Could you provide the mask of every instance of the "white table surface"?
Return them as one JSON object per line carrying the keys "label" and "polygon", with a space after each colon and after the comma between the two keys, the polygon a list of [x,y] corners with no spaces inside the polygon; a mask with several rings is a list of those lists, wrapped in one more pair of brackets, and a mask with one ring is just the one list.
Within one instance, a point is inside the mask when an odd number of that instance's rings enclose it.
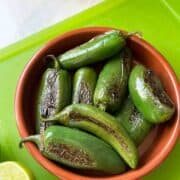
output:
{"label": "white table surface", "polygon": [[0,49],[23,38],[31,34],[39,31],[44,28],[56,23],[79,12],[92,6],[103,0],[0,0],[0,33],[1,31],[0,40]]}

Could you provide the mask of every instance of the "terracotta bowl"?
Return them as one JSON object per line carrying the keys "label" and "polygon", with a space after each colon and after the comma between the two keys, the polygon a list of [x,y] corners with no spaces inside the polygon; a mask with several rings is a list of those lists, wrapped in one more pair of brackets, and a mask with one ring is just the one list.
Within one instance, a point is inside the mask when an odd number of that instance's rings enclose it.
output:
{"label": "terracotta bowl", "polygon": [[[68,180],[107,179],[115,180],[116,179],[120,180],[137,179],[145,175],[162,163],[172,150],[178,137],[180,124],[180,94],[178,81],[174,72],[163,56],[147,42],[133,35],[128,41],[128,45],[131,49],[135,58],[139,63],[143,64],[153,70],[161,79],[168,94],[172,99],[176,106],[176,113],[170,121],[155,127],[139,148],[140,160],[137,169],[128,171],[122,174],[110,176],[98,176],[94,174],[89,175],[73,171],[57,164],[43,157],[35,145],[31,143],[26,143],[27,148],[31,154],[42,166],[55,175],[60,178]],[[46,55],[51,54],[57,55],[82,43],[87,41],[93,37],[113,28],[95,27],[85,28],[72,31],[59,36],[45,45],[34,55],[26,66],[18,82],[15,100],[15,110],[18,130],[22,138],[35,133],[34,103],[35,95],[40,78],[45,68],[46,64],[43,59]]]}

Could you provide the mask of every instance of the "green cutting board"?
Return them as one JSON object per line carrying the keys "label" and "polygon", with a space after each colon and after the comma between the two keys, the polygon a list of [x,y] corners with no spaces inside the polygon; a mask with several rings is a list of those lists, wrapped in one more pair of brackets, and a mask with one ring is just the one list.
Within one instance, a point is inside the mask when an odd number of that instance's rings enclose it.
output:
{"label": "green cutting board", "polygon": [[[24,67],[34,53],[48,41],[61,34],[72,29],[90,26],[109,26],[124,29],[130,31],[140,31],[143,33],[143,37],[159,50],[169,61],[179,78],[180,76],[180,0],[135,0],[131,1],[125,0],[106,0],[100,4],[75,16],[57,24],[29,37],[6,48],[0,50],[0,80],[1,84],[0,91],[0,161],[11,160],[20,161],[32,170],[37,180],[55,180],[56,178],[37,163],[25,148],[19,151],[18,144],[20,139],[16,125],[14,106],[14,99],[17,82],[19,77],[22,72]],[[180,179],[180,174],[179,170],[180,162],[180,158],[179,154],[180,150],[180,143],[178,143],[170,155],[161,166],[143,179],[148,180],[149,179],[157,180],[161,179],[176,180]]]}

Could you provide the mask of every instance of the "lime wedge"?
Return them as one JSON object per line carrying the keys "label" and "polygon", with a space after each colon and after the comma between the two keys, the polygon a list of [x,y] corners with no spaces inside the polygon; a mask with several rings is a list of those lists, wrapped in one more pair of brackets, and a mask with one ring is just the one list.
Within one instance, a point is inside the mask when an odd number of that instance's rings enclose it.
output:
{"label": "lime wedge", "polygon": [[0,180],[32,180],[33,178],[33,177],[29,170],[28,170],[20,164],[21,163],[11,161],[7,161],[7,162],[0,163]]}

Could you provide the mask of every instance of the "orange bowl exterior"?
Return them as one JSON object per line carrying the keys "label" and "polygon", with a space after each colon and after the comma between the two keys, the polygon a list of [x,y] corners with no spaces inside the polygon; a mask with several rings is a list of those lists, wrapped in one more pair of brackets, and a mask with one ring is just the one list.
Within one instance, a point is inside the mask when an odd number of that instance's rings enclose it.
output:
{"label": "orange bowl exterior", "polygon": [[[116,180],[128,180],[137,179],[145,175],[161,164],[171,151],[173,148],[178,138],[180,126],[180,98],[179,83],[173,70],[163,56],[147,42],[135,36],[133,36],[128,39],[127,45],[131,48],[136,60],[154,71],[161,79],[168,94],[172,99],[176,106],[176,113],[170,121],[160,125],[153,129],[150,135],[139,149],[140,153],[140,160],[137,169],[130,170],[122,174],[110,176],[105,176],[101,177],[97,176],[89,176],[75,172],[60,166],[44,157],[33,143],[26,143],[27,148],[31,154],[42,166],[55,175],[60,178],[68,180],[82,180],[95,179]],[[34,133],[35,129],[34,110],[35,112],[34,102],[36,95],[37,85],[45,68],[45,61],[42,59],[48,54],[53,54],[57,55],[90,39],[95,36],[113,28],[99,27],[91,27],[71,31],[57,37],[48,43],[43,47],[34,55],[26,66],[19,80],[17,87],[15,101],[15,110],[18,130],[22,138]]]}

